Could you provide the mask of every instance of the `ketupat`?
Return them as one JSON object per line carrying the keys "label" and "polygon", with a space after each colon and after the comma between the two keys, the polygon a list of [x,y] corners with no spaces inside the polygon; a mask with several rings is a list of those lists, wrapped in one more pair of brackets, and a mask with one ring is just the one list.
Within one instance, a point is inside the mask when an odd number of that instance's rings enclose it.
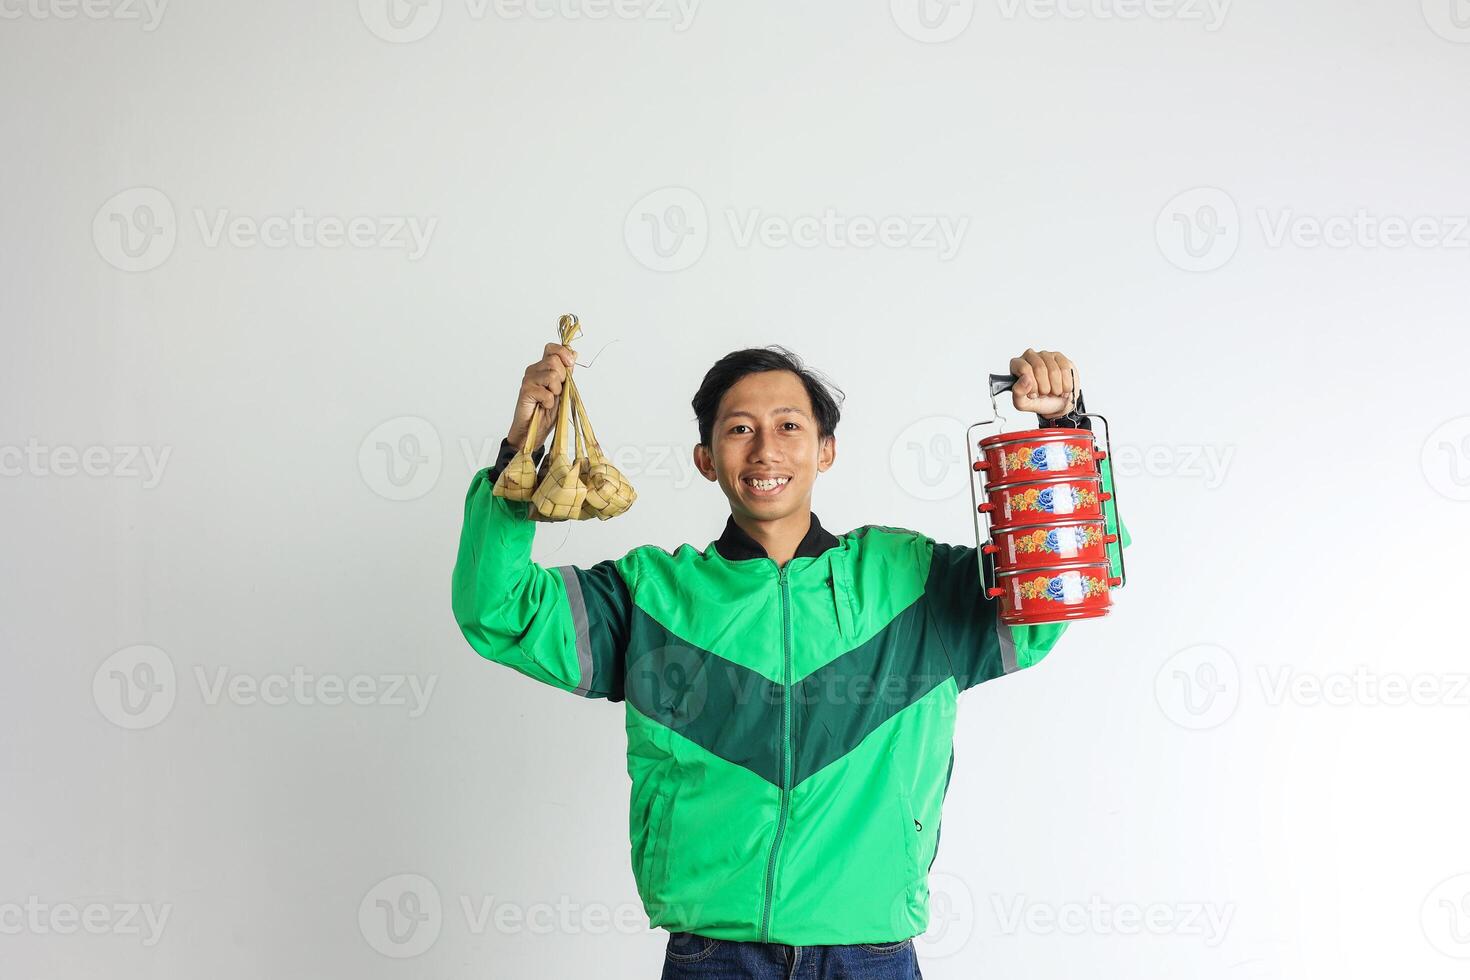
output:
{"label": "ketupat", "polygon": [[[554,440],[538,469],[531,454],[537,443],[535,432],[539,412],[533,416],[526,443],[506,467],[495,485],[494,494],[511,499],[531,501],[528,518],[539,521],[586,520],[596,516],[603,521],[626,511],[638,496],[627,479],[604,455],[594,435],[586,409],[569,368],[557,406]],[[560,343],[566,347],[581,332],[578,318],[570,313],[559,319]]]}

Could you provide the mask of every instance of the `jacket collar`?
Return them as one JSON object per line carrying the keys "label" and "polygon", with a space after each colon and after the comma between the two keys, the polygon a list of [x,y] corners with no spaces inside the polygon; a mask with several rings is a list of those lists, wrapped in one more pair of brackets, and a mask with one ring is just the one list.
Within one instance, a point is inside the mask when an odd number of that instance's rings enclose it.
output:
{"label": "jacket collar", "polygon": [[[757,558],[771,558],[765,548],[736,523],[731,515],[727,520],[723,533],[714,543],[716,550],[725,560],[736,561]],[[839,544],[839,539],[822,527],[815,512],[811,512],[809,529],[797,546],[793,558],[814,557]]]}

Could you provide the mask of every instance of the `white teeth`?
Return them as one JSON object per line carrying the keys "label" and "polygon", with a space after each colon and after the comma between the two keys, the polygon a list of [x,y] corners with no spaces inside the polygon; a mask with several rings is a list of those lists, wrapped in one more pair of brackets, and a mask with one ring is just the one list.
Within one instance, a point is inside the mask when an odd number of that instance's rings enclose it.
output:
{"label": "white teeth", "polygon": [[769,480],[753,479],[746,481],[752,486],[759,490],[768,491],[784,485],[788,482],[788,478],[778,478]]}

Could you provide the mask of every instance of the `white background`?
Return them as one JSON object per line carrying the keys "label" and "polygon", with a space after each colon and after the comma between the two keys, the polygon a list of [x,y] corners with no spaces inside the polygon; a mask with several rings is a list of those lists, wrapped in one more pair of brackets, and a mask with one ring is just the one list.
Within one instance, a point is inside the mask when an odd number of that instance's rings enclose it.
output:
{"label": "white background", "polygon": [[[1130,3],[1126,0],[775,3],[486,6],[474,0],[295,3],[1,1],[0,506],[6,525],[0,556],[0,975],[34,979],[656,977],[664,943],[642,917],[629,868],[621,706],[575,699],[477,658],[455,629],[448,592],[465,488],[507,430],[517,382],[567,310],[583,316],[581,384],[599,434],[641,494],[619,520],[537,528],[537,561],[588,564],[645,543],[706,545],[721,530],[726,501],[691,468],[692,394],[712,361],[737,347],[784,343],[846,391],[837,465],[819,480],[813,507],[831,530],[889,523],[972,544],[962,428],[990,414],[982,382],[1027,346],[1064,350],[1079,363],[1089,407],[1110,416],[1132,579],[1109,619],[1076,625],[1044,665],[965,695],[935,883],[935,928],[919,943],[926,977],[1458,978],[1470,956],[1464,540],[1470,519],[1470,405],[1466,405],[1470,12],[1464,0]],[[830,212],[831,233],[797,239]],[[394,224],[427,232],[415,250]]]}

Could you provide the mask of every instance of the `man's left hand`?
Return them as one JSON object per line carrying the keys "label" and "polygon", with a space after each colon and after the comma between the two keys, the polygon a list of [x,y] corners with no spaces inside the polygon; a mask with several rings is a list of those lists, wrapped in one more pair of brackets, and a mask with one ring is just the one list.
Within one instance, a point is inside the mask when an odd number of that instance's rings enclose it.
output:
{"label": "man's left hand", "polygon": [[1014,407],[1019,411],[1035,413],[1049,420],[1065,415],[1074,408],[1080,383],[1076,367],[1070,359],[1056,351],[1037,351],[1028,347],[1023,354],[1009,361],[1009,372],[1018,378],[1011,390]]}

